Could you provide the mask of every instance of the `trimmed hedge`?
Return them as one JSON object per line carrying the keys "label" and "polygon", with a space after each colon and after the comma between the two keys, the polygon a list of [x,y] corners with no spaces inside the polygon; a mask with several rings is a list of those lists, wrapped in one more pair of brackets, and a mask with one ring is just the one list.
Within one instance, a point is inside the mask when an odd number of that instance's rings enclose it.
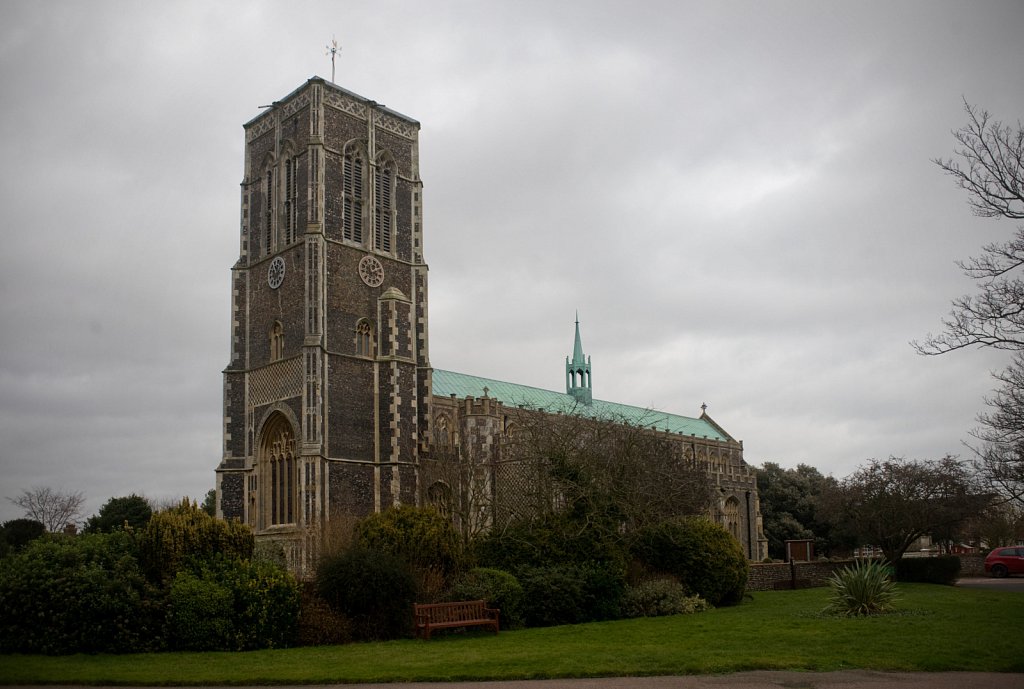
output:
{"label": "trimmed hedge", "polygon": [[959,557],[953,556],[941,556],[937,557],[915,558],[903,558],[897,561],[895,567],[895,573],[897,581],[906,582],[931,583],[947,585],[954,585],[959,575],[961,567],[961,561]]}

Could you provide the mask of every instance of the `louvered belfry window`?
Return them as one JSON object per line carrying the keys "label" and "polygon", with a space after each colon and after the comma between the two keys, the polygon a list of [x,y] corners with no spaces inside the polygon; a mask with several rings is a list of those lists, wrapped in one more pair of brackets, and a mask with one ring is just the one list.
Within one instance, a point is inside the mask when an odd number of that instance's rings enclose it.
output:
{"label": "louvered belfry window", "polygon": [[295,158],[289,158],[285,162],[285,244],[290,244],[295,241],[297,229],[297,205],[296,163]]}
{"label": "louvered belfry window", "polygon": [[266,174],[264,194],[265,211],[264,214],[264,235],[263,250],[264,255],[269,255],[272,250],[272,230],[273,208],[273,168],[267,170]]}
{"label": "louvered belfry window", "polygon": [[391,251],[392,228],[392,215],[393,177],[389,165],[381,165],[375,171],[375,249],[382,251]]}
{"label": "louvered belfry window", "polygon": [[362,213],[363,197],[363,161],[359,153],[350,153],[345,156],[343,166],[343,235],[344,239],[359,243],[363,241]]}

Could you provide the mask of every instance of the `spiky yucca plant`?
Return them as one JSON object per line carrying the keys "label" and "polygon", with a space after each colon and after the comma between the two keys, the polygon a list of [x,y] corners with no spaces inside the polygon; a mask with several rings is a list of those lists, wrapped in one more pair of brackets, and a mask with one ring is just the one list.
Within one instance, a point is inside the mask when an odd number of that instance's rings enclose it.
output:
{"label": "spiky yucca plant", "polygon": [[857,560],[852,567],[846,567],[834,573],[829,581],[831,592],[827,613],[851,616],[881,614],[892,611],[897,596],[895,583],[891,578],[888,564],[883,560]]}

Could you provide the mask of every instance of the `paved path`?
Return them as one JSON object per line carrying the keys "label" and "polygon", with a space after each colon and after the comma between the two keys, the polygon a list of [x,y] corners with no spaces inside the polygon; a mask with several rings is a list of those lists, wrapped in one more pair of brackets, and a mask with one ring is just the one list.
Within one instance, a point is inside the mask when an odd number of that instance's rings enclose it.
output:
{"label": "paved path", "polygon": [[[786,671],[757,671],[708,676],[632,677],[579,679],[480,682],[320,685],[316,689],[976,689],[1024,689],[1024,674],[963,672],[925,673],[896,673],[861,670],[823,673]],[[310,689],[310,685],[293,687],[277,687],[274,689]],[[94,687],[56,687],[52,689],[98,689]],[[44,689],[37,687],[12,687],[7,689]],[[235,689],[258,689],[254,687],[236,687]]]}
{"label": "paved path", "polygon": [[959,587],[1022,592],[1024,592],[1024,576],[1013,576],[1004,578],[982,577],[967,577],[959,579],[955,585]]}
{"label": "paved path", "polygon": [[675,676],[669,677],[576,679],[484,682],[339,685],[329,689],[778,689],[1024,689],[1024,674],[954,672],[950,673],[892,673],[861,670],[820,673],[781,671],[756,671],[710,676]]}

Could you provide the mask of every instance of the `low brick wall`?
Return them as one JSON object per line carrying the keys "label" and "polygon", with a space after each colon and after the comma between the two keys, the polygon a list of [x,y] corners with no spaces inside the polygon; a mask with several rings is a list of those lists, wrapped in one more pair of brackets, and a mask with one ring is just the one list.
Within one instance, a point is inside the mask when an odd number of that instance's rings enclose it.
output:
{"label": "low brick wall", "polygon": [[[754,591],[772,590],[780,588],[789,588],[793,578],[790,563],[750,563],[747,590]],[[853,564],[855,560],[844,560],[840,561],[818,561],[794,563],[797,588],[816,587],[827,586],[828,580],[834,571]],[[961,562],[960,577],[984,576],[984,554],[959,555]]]}
{"label": "low brick wall", "polygon": [[[782,587],[788,587],[793,577],[790,563],[750,563],[747,590],[755,591],[770,590]],[[797,562],[793,564],[798,588],[826,586],[829,578],[836,569],[852,564],[852,560],[845,561],[825,561]]]}

